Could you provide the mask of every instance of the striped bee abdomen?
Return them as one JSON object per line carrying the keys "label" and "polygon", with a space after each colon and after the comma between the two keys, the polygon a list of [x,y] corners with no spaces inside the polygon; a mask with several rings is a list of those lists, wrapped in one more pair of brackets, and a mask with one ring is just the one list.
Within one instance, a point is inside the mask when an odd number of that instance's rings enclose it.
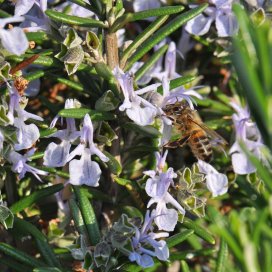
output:
{"label": "striped bee abdomen", "polygon": [[192,151],[196,158],[202,160],[206,162],[210,162],[212,158],[212,148],[209,140],[206,134],[203,130],[199,129],[201,130],[196,130],[192,131],[191,137],[189,139],[188,143]]}

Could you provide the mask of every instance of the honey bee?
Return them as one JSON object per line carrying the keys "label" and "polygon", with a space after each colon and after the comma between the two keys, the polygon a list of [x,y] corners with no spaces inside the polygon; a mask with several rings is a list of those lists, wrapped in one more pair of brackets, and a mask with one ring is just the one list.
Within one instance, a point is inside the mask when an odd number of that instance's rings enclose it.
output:
{"label": "honey bee", "polygon": [[224,147],[227,143],[219,134],[207,127],[202,121],[196,110],[192,110],[187,103],[182,101],[183,102],[177,102],[174,104],[168,104],[163,110],[170,120],[171,119],[177,131],[181,131],[182,137],[175,141],[167,143],[164,147],[172,148],[176,148],[188,144],[196,158],[202,160],[206,162],[210,162],[212,158],[213,154],[212,149],[212,145]]}

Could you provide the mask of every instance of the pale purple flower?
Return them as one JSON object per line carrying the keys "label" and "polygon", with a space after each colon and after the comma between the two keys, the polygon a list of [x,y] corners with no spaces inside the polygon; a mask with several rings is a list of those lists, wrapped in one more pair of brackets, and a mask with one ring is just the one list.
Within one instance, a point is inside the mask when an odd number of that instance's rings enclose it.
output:
{"label": "pale purple flower", "polygon": [[90,186],[95,187],[99,186],[99,181],[101,173],[101,169],[97,163],[91,160],[91,152],[89,148],[83,148],[79,154],[81,157],[79,160],[75,159],[70,162],[69,165],[69,170],[70,178],[69,182],[74,185],[82,185],[84,184]]}
{"label": "pale purple flower", "polygon": [[35,150],[34,148],[33,148],[23,155],[14,151],[12,151],[9,153],[8,160],[11,164],[12,162],[12,171],[19,174],[19,179],[21,179],[25,176],[26,172],[29,172],[33,174],[37,179],[41,181],[40,177],[37,175],[47,175],[48,173],[42,170],[36,168],[27,164],[28,161],[31,161],[30,157],[34,154]]}
{"label": "pale purple flower", "polygon": [[161,82],[164,77],[170,80],[173,79],[180,77],[180,76],[176,71],[176,55],[177,53],[176,46],[175,42],[171,41],[169,44],[169,46],[165,56],[164,63],[164,70],[162,66],[161,67],[160,72],[153,72],[153,77],[159,79]]}
{"label": "pale purple flower", "polygon": [[[130,253],[129,258],[132,262],[136,261],[138,265],[144,268],[151,267],[154,265],[153,257],[157,257],[159,260],[166,261],[169,257],[169,250],[165,241],[161,240],[156,242],[157,239],[170,236],[167,232],[154,233],[153,230],[152,223],[154,219],[153,215],[150,216],[150,212],[149,209],[146,213],[144,222],[142,227],[139,229],[135,226],[135,235],[132,239],[132,244],[134,251]],[[148,248],[143,247],[148,245]],[[153,250],[150,249],[152,246]]]}
{"label": "pale purple flower", "polygon": [[26,120],[31,119],[41,121],[44,119],[36,115],[28,112],[24,110],[27,101],[25,97],[21,97],[18,92],[14,87],[9,87],[10,95],[9,110],[7,115],[10,121],[10,124],[14,125],[17,129],[16,134],[17,132],[17,139],[18,143],[14,145],[15,150],[20,150],[30,148],[39,138],[40,134],[38,129],[35,124],[26,125],[25,122]]}
{"label": "pale purple flower", "polygon": [[183,28],[182,30],[181,37],[178,42],[177,49],[178,47],[178,50],[185,59],[187,54],[192,48],[193,48],[196,42],[192,39],[190,34]]}
{"label": "pale purple flower", "polygon": [[15,3],[15,16],[21,16],[27,14],[34,5],[37,5],[41,10],[45,11],[47,7],[47,0],[17,0]]}
{"label": "pale purple flower", "polygon": [[45,13],[45,11],[47,8],[47,0],[18,0],[15,4],[15,15],[18,16],[24,16],[25,20],[24,21],[20,26],[20,27],[25,29],[30,32],[35,32],[40,30],[49,32],[50,31],[50,27],[49,20]]}
{"label": "pale purple flower", "polygon": [[[98,149],[93,141],[93,135],[94,131],[92,123],[90,116],[87,113],[84,118],[83,125],[81,132],[81,143],[68,155],[67,162],[70,161],[69,166],[70,179],[69,182],[74,185],[80,185],[84,184],[95,187],[99,185],[98,183],[100,178],[101,172],[99,165],[95,162],[91,160],[91,156],[95,154],[99,157],[101,161],[107,162],[109,159]],[[70,160],[78,155],[82,157],[79,160],[75,159],[71,161]]]}
{"label": "pale purple flower", "polygon": [[192,97],[195,97],[199,99],[200,99],[204,98],[193,89],[201,88],[199,86],[191,89],[186,89],[182,86],[177,88],[170,91],[170,83],[168,79],[164,78],[163,79],[163,98],[161,106],[163,109],[166,105],[173,104],[174,104],[179,101],[186,100],[192,110],[194,109],[193,103],[196,103]]}
{"label": "pale purple flower", "polygon": [[[51,167],[60,167],[65,165],[68,161],[69,152],[71,147],[71,143],[77,139],[80,135],[80,131],[77,131],[75,123],[75,119],[71,118],[65,118],[66,122],[66,129],[60,130],[49,136],[54,137],[61,139],[61,143],[57,144],[53,142],[48,145],[45,151],[44,160],[44,165]],[[65,109],[76,108],[79,101],[71,99],[67,99],[65,103]],[[50,127],[53,128],[55,125],[59,117],[57,115],[52,122]]]}
{"label": "pale purple flower", "polygon": [[[191,108],[194,109],[193,103],[194,101],[193,97],[200,99],[203,97],[194,90],[201,87],[198,86],[191,89],[186,89],[182,86],[177,88],[170,91],[170,80],[175,79],[181,77],[176,71],[176,53],[177,55],[176,45],[174,42],[170,42],[169,47],[165,56],[165,61],[164,70],[162,70],[162,66],[156,66],[156,72],[152,72],[152,77],[162,80],[163,90],[163,95],[156,94],[156,100],[154,104],[160,108],[164,108],[168,104],[173,104],[184,99],[186,100]],[[160,115],[162,113],[161,110],[157,113]]]}
{"label": "pale purple flower", "polygon": [[[181,206],[171,195],[168,191],[170,185],[174,186],[173,179],[177,177],[177,173],[174,173],[173,168],[168,168],[165,173],[163,170],[165,163],[167,152],[166,152],[161,156],[156,156],[157,160],[157,164],[156,171],[146,171],[143,173],[151,177],[146,181],[146,186],[145,188],[146,192],[151,198],[147,205],[148,209],[152,204],[156,203],[156,209],[151,213],[155,217],[154,221],[160,230],[173,231],[176,225],[178,218],[178,210],[181,214],[185,214],[185,210]],[[167,208],[167,204],[171,204],[176,209],[171,209]]]}
{"label": "pale purple flower", "polygon": [[237,0],[210,0],[209,2],[212,6],[207,7],[203,13],[190,20],[186,25],[185,29],[188,32],[195,35],[205,35],[209,30],[211,25],[215,20],[215,24],[219,37],[226,37],[234,35],[238,29],[238,25],[237,20],[232,10],[232,4]]}
{"label": "pale purple flower", "polygon": [[11,23],[20,22],[24,21],[24,17],[15,16],[13,17],[2,19],[0,19],[0,39],[3,46],[7,51],[16,55],[20,55],[22,54],[28,49],[29,45],[28,41],[24,32],[23,29],[19,28],[20,27],[15,27],[11,29],[4,29],[4,25]]}
{"label": "pale purple flower", "polygon": [[261,135],[255,123],[251,120],[249,111],[248,107],[243,108],[232,101],[231,106],[235,109],[236,113],[232,117],[236,133],[236,139],[229,152],[231,155],[233,168],[235,173],[243,175],[243,174],[247,174],[255,172],[256,170],[255,166],[251,163],[248,157],[242,149],[239,142],[243,143],[248,150],[252,153],[260,160],[264,161],[261,149],[265,146],[262,141]]}
{"label": "pale purple flower", "polygon": [[226,175],[218,172],[212,165],[201,160],[198,160],[198,164],[199,170],[201,173],[205,174],[206,183],[207,189],[211,192],[213,197],[216,197],[224,194],[227,193],[228,189],[228,180]]}
{"label": "pale purple flower", "polygon": [[133,79],[132,75],[128,73],[124,73],[118,66],[113,71],[114,75],[121,87],[121,89],[124,95],[124,100],[122,104],[119,108],[120,111],[126,111],[127,116],[138,125],[143,126],[152,124],[156,115],[157,111],[156,107],[146,100],[138,95],[145,93],[158,87],[161,84],[154,84],[138,91],[134,91],[133,84]]}

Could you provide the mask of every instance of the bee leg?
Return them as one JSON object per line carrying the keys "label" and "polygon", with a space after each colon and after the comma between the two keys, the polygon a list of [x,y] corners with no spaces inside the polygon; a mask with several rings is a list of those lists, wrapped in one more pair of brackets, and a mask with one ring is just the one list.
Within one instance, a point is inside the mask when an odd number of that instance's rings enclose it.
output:
{"label": "bee leg", "polygon": [[174,148],[181,147],[186,144],[187,144],[188,141],[191,136],[191,134],[187,135],[175,141],[166,143],[164,146],[164,147],[169,148]]}

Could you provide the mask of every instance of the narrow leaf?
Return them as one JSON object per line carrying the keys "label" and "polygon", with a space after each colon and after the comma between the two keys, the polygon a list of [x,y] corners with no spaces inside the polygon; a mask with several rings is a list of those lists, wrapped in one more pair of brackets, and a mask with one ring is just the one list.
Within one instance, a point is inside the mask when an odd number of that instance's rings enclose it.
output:
{"label": "narrow leaf", "polygon": [[194,231],[194,234],[201,238],[207,242],[211,244],[215,244],[215,240],[214,238],[208,231],[191,220],[187,218],[184,218],[182,225],[183,226],[186,228]]}
{"label": "narrow leaf", "polygon": [[60,267],[60,264],[48,242],[46,237],[42,232],[37,229],[37,227],[30,223],[17,217],[15,217],[14,228],[17,231],[21,231],[25,234],[29,234],[33,236],[36,242],[38,248],[43,258],[47,263],[47,265]]}
{"label": "narrow leaf", "polygon": [[88,232],[88,235],[92,245],[95,245],[99,242],[100,238],[100,234],[98,225],[96,217],[92,206],[87,196],[86,191],[83,187],[75,186],[73,186],[74,191],[81,211],[84,222]]}
{"label": "narrow leaf", "polygon": [[182,260],[181,263],[181,271],[184,272],[190,272],[190,270],[188,264],[187,265],[186,261]]}
{"label": "narrow leaf", "polygon": [[61,12],[59,12],[52,10],[46,10],[45,12],[48,17],[53,20],[59,22],[67,24],[82,26],[89,27],[100,27],[104,28],[107,26],[102,22],[94,19],[88,18],[84,18],[76,16],[68,15]]}
{"label": "narrow leaf", "polygon": [[109,112],[102,112],[94,110],[83,108],[77,108],[79,109],[74,108],[72,109],[62,109],[58,114],[59,116],[67,118],[72,118],[81,119],[87,114],[89,114],[92,120],[92,121],[96,121],[111,120],[115,119],[115,115]]}
{"label": "narrow leaf", "polygon": [[223,272],[225,271],[227,256],[228,258],[228,247],[224,239],[221,239],[220,246],[220,248],[218,254],[216,265],[216,272]]}
{"label": "narrow leaf", "polygon": [[[177,78],[170,81],[170,90],[172,90],[179,87],[189,83],[195,80],[196,77],[194,76],[184,76]],[[159,88],[158,86],[157,92],[162,93],[163,89],[161,85]]]}
{"label": "narrow leaf", "polygon": [[146,19],[147,18],[175,14],[180,12],[185,9],[184,8],[183,6],[164,6],[166,7],[162,7],[154,9],[150,9],[138,12],[132,13],[128,13],[118,18],[113,25],[111,29],[112,32],[116,32],[117,30],[121,28],[129,22]]}
{"label": "narrow leaf", "polygon": [[25,33],[29,41],[43,41],[48,40],[48,38],[47,33],[40,31],[36,32],[27,32]]}
{"label": "narrow leaf", "polygon": [[155,65],[155,64],[166,51],[168,49],[168,45],[164,45],[156,51],[155,52],[144,64],[135,74],[135,81],[138,81],[141,77],[145,75],[145,73],[149,71],[149,69]]}
{"label": "narrow leaf", "polygon": [[108,165],[108,166],[111,172],[112,173],[118,176],[119,175],[120,175],[122,171],[122,167],[120,163],[119,161],[118,163],[118,159],[117,161],[114,156],[112,156],[109,152],[105,151],[102,152],[109,158],[109,161],[105,163]]}
{"label": "narrow leaf", "polygon": [[185,240],[194,233],[194,230],[185,230],[166,239],[167,244],[169,248],[173,247],[179,244]]}
{"label": "narrow leaf", "polygon": [[214,254],[215,253],[215,249],[200,249],[202,250],[198,250],[192,251],[193,250],[187,251],[186,251],[171,253],[170,258],[169,256],[170,261],[181,260],[190,260],[190,259],[202,256],[209,256]]}
{"label": "narrow leaf", "polygon": [[139,48],[133,55],[129,60],[125,68],[125,71],[129,70],[135,62],[139,60],[142,57],[149,51],[157,44],[172,33],[179,28],[184,24],[193,18],[198,15],[209,6],[205,4],[184,13],[178,16],[163,27],[143,43],[141,45]]}
{"label": "narrow leaf", "polygon": [[131,55],[134,51],[136,49],[147,39],[167,20],[169,16],[167,15],[165,16],[160,17],[152,23],[142,32],[136,37],[132,43],[128,46],[123,53],[120,63],[121,68],[123,68],[125,65],[127,60]]}
{"label": "narrow leaf", "polygon": [[4,243],[0,243],[0,252],[1,252],[9,256],[23,264],[28,265],[32,267],[45,267],[46,265],[42,262],[36,259],[22,251],[19,250],[9,245]]}
{"label": "narrow leaf", "polygon": [[17,213],[23,210],[28,207],[29,207],[37,201],[41,199],[42,198],[49,196],[63,189],[63,185],[61,184],[57,184],[46,188],[41,189],[35,192],[28,196],[27,196],[13,204],[10,208],[10,209],[13,213]]}
{"label": "narrow leaf", "polygon": [[77,230],[83,237],[88,237],[87,229],[86,229],[82,215],[82,214],[75,200],[71,198],[69,201],[69,205],[73,220],[74,220],[74,223]]}

